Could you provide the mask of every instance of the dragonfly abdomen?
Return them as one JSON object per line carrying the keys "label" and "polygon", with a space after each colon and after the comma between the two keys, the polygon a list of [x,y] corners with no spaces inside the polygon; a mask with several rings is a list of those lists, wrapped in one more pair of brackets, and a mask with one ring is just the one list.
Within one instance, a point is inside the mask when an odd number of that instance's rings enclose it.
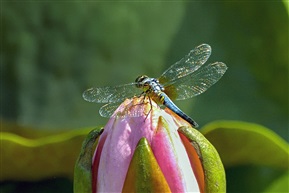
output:
{"label": "dragonfly abdomen", "polygon": [[162,93],[158,93],[159,101],[168,108],[174,112],[179,116],[189,122],[193,127],[197,128],[198,126],[198,125],[194,120],[179,109],[165,93],[161,92]]}

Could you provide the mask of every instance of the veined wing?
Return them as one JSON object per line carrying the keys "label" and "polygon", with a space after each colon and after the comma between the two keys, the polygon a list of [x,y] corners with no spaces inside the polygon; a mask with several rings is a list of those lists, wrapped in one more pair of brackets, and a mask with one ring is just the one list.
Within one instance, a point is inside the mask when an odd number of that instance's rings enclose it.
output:
{"label": "veined wing", "polygon": [[83,97],[86,101],[90,102],[101,103],[115,103],[124,101],[126,98],[130,98],[136,95],[142,91],[140,89],[136,87],[135,83],[131,83],[129,84],[121,85],[109,87],[95,87],[88,89],[87,90],[83,92]]}
{"label": "veined wing", "polygon": [[159,81],[161,84],[181,78],[188,75],[192,73],[198,69],[206,62],[209,57],[211,53],[211,48],[208,44],[203,44],[198,46],[194,49],[190,51],[190,53],[183,58],[182,59],[171,66],[163,73],[159,79]]}
{"label": "veined wing", "polygon": [[[99,112],[102,117],[111,117],[115,111],[120,105],[120,103],[109,103],[107,104],[106,104],[100,108]],[[139,109],[139,111],[135,110],[134,110],[132,114],[127,108],[127,111],[123,112],[122,113],[123,116],[128,117],[136,117],[143,116],[144,114],[143,110]]]}
{"label": "veined wing", "polygon": [[164,85],[165,89],[165,92],[171,99],[176,100],[182,100],[186,99],[191,98],[204,92],[211,86],[217,82],[223,75],[227,69],[227,67],[224,63],[220,62],[217,62],[202,66],[200,69],[186,76],[169,83],[170,84]]}
{"label": "veined wing", "polygon": [[107,104],[106,104],[100,108],[99,113],[102,117],[111,117],[114,112],[120,104],[121,103],[109,103]]}

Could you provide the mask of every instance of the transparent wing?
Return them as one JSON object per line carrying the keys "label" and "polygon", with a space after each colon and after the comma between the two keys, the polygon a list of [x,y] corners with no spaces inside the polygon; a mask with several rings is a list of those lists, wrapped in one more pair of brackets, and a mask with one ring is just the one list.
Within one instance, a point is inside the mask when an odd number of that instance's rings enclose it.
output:
{"label": "transparent wing", "polygon": [[188,75],[188,74],[192,73],[198,69],[206,62],[209,57],[211,53],[211,48],[208,44],[203,44],[198,46],[194,49],[190,51],[190,53],[183,58],[182,59],[171,66],[163,73],[159,79],[160,83],[163,84],[167,82],[173,81]]}
{"label": "transparent wing", "polygon": [[121,104],[119,103],[110,103],[106,104],[100,108],[99,113],[102,117],[111,117],[114,112],[118,107]]}
{"label": "transparent wing", "polygon": [[111,87],[96,87],[88,89],[87,90],[83,92],[83,99],[89,102],[102,103],[114,103],[121,102],[127,98],[130,98],[134,96],[140,94],[141,90],[135,86],[135,83],[131,83],[129,84],[122,85]]}
{"label": "transparent wing", "polygon": [[182,100],[186,99],[191,98],[204,92],[221,78],[226,71],[227,67],[224,63],[220,62],[216,62],[206,65],[202,66],[202,67],[193,73],[181,78],[174,81],[175,82],[170,82],[170,84],[164,85],[165,89],[165,93],[172,99],[177,100]]}
{"label": "transparent wing", "polygon": [[[99,112],[102,117],[111,117],[115,111],[121,104],[122,103],[109,103],[107,104],[106,104],[100,108]],[[143,109],[141,108],[137,108],[135,109],[131,111],[130,112],[127,108],[127,111],[122,112],[122,115],[126,117],[139,117],[144,115]]]}

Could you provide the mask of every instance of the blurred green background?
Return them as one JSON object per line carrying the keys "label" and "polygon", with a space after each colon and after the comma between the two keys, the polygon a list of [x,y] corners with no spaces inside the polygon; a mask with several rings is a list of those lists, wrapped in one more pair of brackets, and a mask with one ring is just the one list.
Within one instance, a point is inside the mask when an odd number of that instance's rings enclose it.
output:
{"label": "blurred green background", "polygon": [[[193,48],[203,43],[209,44],[212,48],[212,54],[208,62],[223,61],[229,68],[221,80],[201,95],[189,100],[175,102],[179,107],[202,126],[216,120],[234,120],[251,122],[265,126],[271,129],[288,142],[288,8],[288,2],[276,1],[253,2],[229,1],[175,1],[171,2],[157,1],[120,2],[88,1],[1,1],[1,123],[9,122],[19,126],[31,127],[45,131],[58,129],[62,131],[106,124],[107,119],[101,118],[97,111],[102,105],[85,102],[82,98],[82,92],[89,87],[124,84],[134,81],[138,75],[146,74],[152,77],[159,77],[164,70],[187,54]],[[1,182],[2,192],[18,192],[17,188],[22,187],[22,192],[26,192],[23,187],[44,187],[40,192],[72,192],[71,181],[57,177],[33,184],[21,182],[13,184],[13,179]],[[50,181],[54,184],[60,183],[60,188],[51,190]],[[1,125],[1,130],[11,132],[12,128]],[[235,191],[233,185],[228,185],[228,192]],[[228,171],[228,177],[234,179],[234,172]],[[36,192],[38,190],[27,188],[27,192]],[[244,171],[241,167],[236,173]],[[63,185],[68,188],[63,190]]]}

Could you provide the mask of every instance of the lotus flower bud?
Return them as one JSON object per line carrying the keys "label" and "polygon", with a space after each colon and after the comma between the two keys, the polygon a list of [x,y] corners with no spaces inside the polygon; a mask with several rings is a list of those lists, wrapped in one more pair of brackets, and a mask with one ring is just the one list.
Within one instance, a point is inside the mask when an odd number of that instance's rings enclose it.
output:
{"label": "lotus flower bud", "polygon": [[[75,173],[74,192],[90,193],[107,192],[215,192],[225,192],[225,175],[223,167],[217,152],[214,148],[204,137],[201,133],[191,127],[189,123],[179,117],[173,112],[168,109],[163,110],[153,101],[146,98],[135,98],[128,99],[122,103],[112,116],[105,127],[101,130],[95,131],[90,134],[84,143],[83,147],[75,168]],[[97,146],[93,146],[96,140]]]}

